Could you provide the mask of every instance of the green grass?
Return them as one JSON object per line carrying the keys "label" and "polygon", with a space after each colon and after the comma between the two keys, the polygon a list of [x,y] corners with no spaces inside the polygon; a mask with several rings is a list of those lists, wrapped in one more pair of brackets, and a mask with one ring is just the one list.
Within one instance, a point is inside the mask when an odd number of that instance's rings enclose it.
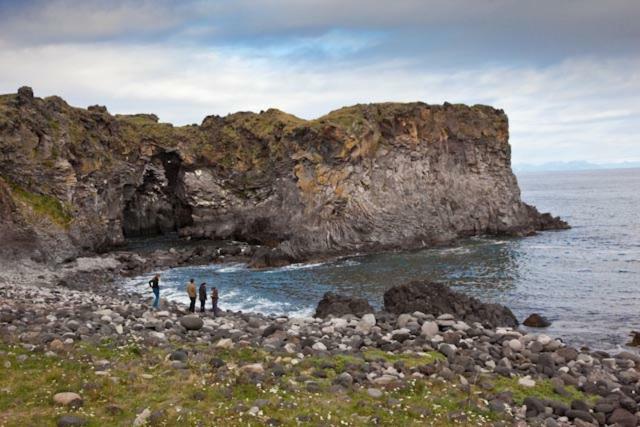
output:
{"label": "green grass", "polygon": [[267,354],[263,350],[250,347],[238,347],[240,348],[224,349],[211,349],[209,350],[211,357],[216,357],[221,359],[227,363],[233,362],[238,363],[258,363],[267,360]]}
{"label": "green grass", "polygon": [[305,358],[301,366],[303,368],[310,368],[321,369],[325,366],[333,366],[329,369],[336,373],[340,373],[344,372],[348,365],[361,365],[365,363],[365,360],[361,357],[349,354],[336,354],[338,355],[324,356],[316,356]]}
{"label": "green grass", "polygon": [[535,379],[536,385],[533,387],[525,387],[518,384],[519,377],[508,378],[500,377],[493,381],[496,392],[509,391],[513,394],[513,398],[516,403],[521,404],[526,397],[536,397],[545,400],[551,400],[569,404],[574,400],[583,400],[589,402],[594,402],[599,398],[596,396],[588,395],[571,386],[564,386],[565,389],[568,393],[566,397],[555,392],[549,379]]}
{"label": "green grass", "polygon": [[29,206],[36,215],[48,217],[53,223],[65,228],[68,227],[72,220],[71,209],[56,198],[52,196],[40,194],[28,191],[15,183],[9,182],[13,197],[17,200]]}
{"label": "green grass", "polygon": [[439,360],[444,360],[445,358],[440,352],[429,352],[422,354],[414,354],[416,353],[408,354],[404,353],[400,354],[389,353],[378,349],[367,349],[362,352],[366,361],[370,361],[383,360],[392,364],[399,362],[403,362],[406,367],[410,368],[424,365],[431,364]]}
{"label": "green grass", "polygon": [[[286,426],[327,424],[334,425],[365,426],[377,422],[383,425],[492,425],[499,415],[489,412],[475,391],[463,393],[455,384],[434,380],[411,380],[401,386],[385,389],[385,395],[379,399],[371,398],[366,392],[367,385],[339,393],[331,391],[331,379],[309,378],[320,384],[320,392],[308,392],[305,385],[308,371],[321,364],[334,366],[331,370],[339,371],[349,364],[366,363],[362,354],[346,354],[305,358],[299,365],[286,365],[286,374],[281,377],[266,375],[257,382],[235,367],[248,363],[260,362],[267,366],[278,358],[283,359],[292,355],[270,353],[258,348],[244,347],[222,350],[200,344],[183,346],[189,354],[188,370],[179,370],[171,367],[167,357],[170,350],[154,348],[139,348],[133,344],[119,345],[109,340],[96,345],[79,344],[68,354],[53,358],[38,352],[29,352],[20,347],[0,343],[0,426],[53,425],[61,414],[72,412],[87,419],[90,426],[130,426],[138,413],[145,408],[159,412],[157,425],[252,426],[265,425],[270,418]],[[84,405],[76,410],[57,407],[52,402],[53,394],[64,391],[74,391],[84,398]],[[105,359],[111,363],[107,375],[97,374],[92,363]],[[212,356],[222,358],[229,365],[215,371],[207,362]],[[255,417],[246,413],[258,399],[265,401],[260,414]],[[466,418],[462,421],[450,420],[449,415],[452,411],[463,412]],[[27,355],[26,361],[19,361],[19,355]],[[120,409],[114,412],[107,408],[114,406]]]}
{"label": "green grass", "polygon": [[358,130],[366,121],[364,114],[364,110],[367,106],[357,105],[356,106],[344,107],[333,111],[311,122],[311,123],[322,124],[330,124],[346,130]]}

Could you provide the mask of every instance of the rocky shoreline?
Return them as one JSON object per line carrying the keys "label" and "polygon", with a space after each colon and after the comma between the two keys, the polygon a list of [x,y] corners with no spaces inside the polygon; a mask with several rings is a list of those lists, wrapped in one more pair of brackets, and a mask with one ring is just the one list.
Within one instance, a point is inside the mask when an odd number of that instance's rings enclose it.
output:
{"label": "rocky shoreline", "polygon": [[[616,354],[572,348],[544,334],[527,334],[514,327],[497,326],[481,319],[469,320],[462,307],[452,308],[452,313],[439,312],[447,307],[444,300],[427,307],[433,312],[403,311],[402,306],[418,299],[433,301],[435,294],[424,293],[424,284],[402,285],[389,298],[390,312],[345,313],[334,317],[330,306],[325,311],[326,318],[292,318],[228,312],[215,319],[209,314],[189,316],[182,305],[164,300],[160,311],[151,311],[149,298],[127,293],[110,286],[92,286],[85,282],[83,291],[59,286],[0,283],[0,358],[5,374],[38,357],[66,360],[87,346],[121,349],[134,346],[143,353],[158,351],[164,356],[156,362],[169,372],[196,373],[229,380],[237,387],[281,387],[292,393],[327,394],[351,399],[362,398],[365,406],[396,407],[412,421],[436,425],[452,424],[577,426],[604,425],[637,426],[640,413],[640,355],[626,351]],[[386,422],[379,415],[353,414],[353,418],[321,422],[304,414],[277,415],[286,409],[285,396],[273,400],[257,399],[236,403],[234,409],[248,418],[238,424],[273,425],[367,425]],[[446,388],[460,398],[451,408],[430,407],[424,395],[419,406],[404,407],[397,397],[398,390],[414,393],[418,384]],[[58,425],[89,425],[104,416],[88,416],[82,412],[82,402],[89,403],[84,390],[58,390],[78,394],[74,404],[44,403],[61,409],[54,414]],[[170,425],[174,412],[151,405],[130,416],[129,425]],[[88,359],[91,375],[109,379],[120,361],[95,358]],[[250,350],[262,354],[259,359],[245,360],[236,353]],[[11,415],[17,409],[9,405],[8,417],[0,414],[0,423],[13,425]],[[481,302],[468,300],[477,309],[498,313],[501,307],[486,308]],[[496,323],[509,323],[507,314],[493,317]],[[14,391],[5,387],[2,392],[10,396]],[[453,291],[447,298],[458,299]]]}

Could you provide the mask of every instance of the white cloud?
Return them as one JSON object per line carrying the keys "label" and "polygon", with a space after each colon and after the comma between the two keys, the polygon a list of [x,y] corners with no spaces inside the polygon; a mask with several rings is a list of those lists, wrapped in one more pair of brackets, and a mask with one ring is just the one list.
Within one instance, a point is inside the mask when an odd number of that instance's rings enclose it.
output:
{"label": "white cloud", "polygon": [[185,16],[179,11],[174,11],[166,7],[167,3],[148,0],[132,2],[122,0],[105,2],[99,2],[72,0],[52,0],[50,1],[31,3],[26,2],[6,8],[0,19],[0,40],[4,39],[19,44],[48,44],[54,42],[75,41],[90,42],[95,40],[116,39],[132,35],[147,36],[175,28],[184,21]]}
{"label": "white cloud", "polygon": [[16,44],[80,43],[96,41],[130,40],[179,41],[194,44],[264,44],[322,35],[335,30],[394,33],[380,53],[391,57],[400,50],[405,54],[417,48],[416,54],[432,57],[434,52],[449,61],[462,59],[507,61],[524,58],[541,61],[582,54],[612,55],[638,51],[640,4],[637,0],[538,0],[534,1],[510,0],[396,0],[392,2],[360,0],[113,0],[27,0],[18,2],[0,2],[0,38]]}
{"label": "white cloud", "polygon": [[83,44],[34,47],[6,47],[0,51],[0,92],[14,92],[21,84],[33,86],[37,96],[60,95],[74,105],[106,104],[112,113],[154,112],[163,120],[181,124],[200,122],[207,114],[224,114],[240,110],[257,110],[275,107],[306,118],[316,117],[341,106],[359,103],[420,100],[430,103],[455,102],[491,104],[506,111],[510,118],[514,161],[531,163],[556,160],[585,160],[605,162],[640,159],[640,143],[637,139],[637,123],[640,116],[640,58],[600,60],[595,58],[570,59],[547,67],[490,67],[462,70],[450,73],[425,70],[410,61],[391,60],[374,64],[334,60],[313,66],[265,56],[257,57],[246,51],[187,49],[156,45]]}

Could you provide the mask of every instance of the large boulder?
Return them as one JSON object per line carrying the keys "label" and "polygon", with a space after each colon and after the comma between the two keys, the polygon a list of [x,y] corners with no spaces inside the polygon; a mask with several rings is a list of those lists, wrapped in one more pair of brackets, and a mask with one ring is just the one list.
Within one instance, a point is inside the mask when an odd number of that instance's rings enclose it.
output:
{"label": "large boulder", "polygon": [[324,318],[330,315],[341,316],[348,314],[353,314],[357,316],[362,316],[368,313],[372,313],[374,310],[366,299],[346,296],[337,294],[330,292],[326,292],[319,303],[316,310],[315,317]]}
{"label": "large boulder", "polygon": [[203,320],[199,316],[193,315],[187,315],[180,318],[180,324],[188,330],[197,330],[201,329],[204,325]]}
{"label": "large boulder", "polygon": [[516,327],[519,323],[509,308],[496,304],[484,303],[477,299],[454,291],[444,284],[425,281],[415,281],[395,286],[386,291],[384,295],[384,310],[395,314],[410,313],[417,311],[437,316],[448,313],[468,323],[473,322],[479,322],[487,327],[506,326]]}

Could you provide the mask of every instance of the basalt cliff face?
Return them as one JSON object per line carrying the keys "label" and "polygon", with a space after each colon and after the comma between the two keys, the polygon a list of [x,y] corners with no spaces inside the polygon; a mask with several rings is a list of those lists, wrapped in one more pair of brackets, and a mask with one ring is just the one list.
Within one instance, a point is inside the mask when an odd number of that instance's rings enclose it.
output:
{"label": "basalt cliff face", "polygon": [[523,203],[511,168],[507,118],[503,111],[486,106],[432,105],[421,103],[360,105],[344,108],[309,122],[276,110],[206,117],[201,125],[177,127],[159,122],[155,115],[110,115],[105,107],[74,108],[58,97],[36,98],[26,86],[16,94],[0,95],[0,238],[3,242],[0,256],[7,260],[26,256],[45,262],[58,262],[85,252],[106,250],[123,242],[126,237],[177,231],[182,235],[197,238],[231,238],[273,247],[292,260],[318,255],[359,252],[392,248],[412,248],[446,242],[465,236],[487,234],[528,235],[536,230],[567,227],[564,222]]}

